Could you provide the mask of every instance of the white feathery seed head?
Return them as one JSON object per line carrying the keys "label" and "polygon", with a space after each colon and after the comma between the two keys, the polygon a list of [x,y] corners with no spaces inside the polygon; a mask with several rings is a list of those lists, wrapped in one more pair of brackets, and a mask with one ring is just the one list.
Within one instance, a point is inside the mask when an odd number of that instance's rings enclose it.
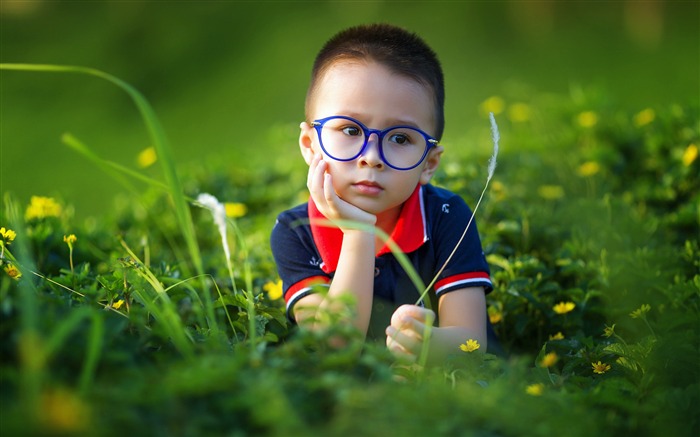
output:
{"label": "white feathery seed head", "polygon": [[500,136],[494,115],[491,111],[489,115],[491,125],[491,129],[493,145],[493,152],[488,165],[488,180],[490,180],[494,174],[497,163],[497,159],[499,148],[499,144]]}
{"label": "white feathery seed head", "polygon": [[221,236],[222,244],[227,260],[230,260],[230,252],[226,235],[226,214],[224,205],[213,195],[206,193],[201,193],[197,198],[197,203],[201,206],[210,210],[214,221],[217,226]]}

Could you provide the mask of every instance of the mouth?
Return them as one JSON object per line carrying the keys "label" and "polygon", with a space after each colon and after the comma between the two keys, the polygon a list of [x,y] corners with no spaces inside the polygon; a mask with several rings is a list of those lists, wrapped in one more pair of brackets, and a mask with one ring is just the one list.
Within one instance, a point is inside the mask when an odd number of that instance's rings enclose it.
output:
{"label": "mouth", "polygon": [[378,183],[373,181],[363,180],[352,184],[353,188],[362,194],[371,195],[376,195],[381,193],[385,189]]}

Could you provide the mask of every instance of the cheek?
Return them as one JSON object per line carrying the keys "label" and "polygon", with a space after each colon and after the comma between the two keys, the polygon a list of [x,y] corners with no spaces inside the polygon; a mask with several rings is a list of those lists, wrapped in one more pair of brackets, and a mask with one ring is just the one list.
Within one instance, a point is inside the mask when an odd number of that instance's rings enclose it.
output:
{"label": "cheek", "polygon": [[403,172],[399,175],[401,180],[400,185],[406,189],[412,192],[419,183],[422,183],[422,179],[421,176],[422,172],[415,169],[409,171]]}
{"label": "cheek", "polygon": [[327,164],[327,171],[332,177],[334,187],[336,191],[342,187],[348,173],[347,170],[343,170],[343,163],[335,161],[327,157],[324,153],[324,160]]}

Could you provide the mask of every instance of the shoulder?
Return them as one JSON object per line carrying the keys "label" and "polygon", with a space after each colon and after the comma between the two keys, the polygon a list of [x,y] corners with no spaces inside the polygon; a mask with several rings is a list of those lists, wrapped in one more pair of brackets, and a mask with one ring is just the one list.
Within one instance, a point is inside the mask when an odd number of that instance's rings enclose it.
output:
{"label": "shoulder", "polygon": [[464,200],[459,195],[444,188],[433,186],[435,185],[427,184],[422,187],[423,197],[424,209],[428,216],[443,215],[447,215],[457,213],[462,214],[467,213],[471,216],[471,211]]}
{"label": "shoulder", "polygon": [[[273,227],[270,236],[270,240],[274,250],[280,247],[286,246],[290,241],[299,240],[306,240],[312,238],[310,228],[308,221],[308,204],[302,204],[284,211],[279,214]],[[287,241],[287,244],[282,243]]]}
{"label": "shoulder", "polygon": [[284,211],[279,214],[275,224],[275,228],[279,224],[285,225],[287,227],[291,227],[292,225],[303,224],[307,224],[302,222],[308,219],[308,203],[303,203],[292,208]]}

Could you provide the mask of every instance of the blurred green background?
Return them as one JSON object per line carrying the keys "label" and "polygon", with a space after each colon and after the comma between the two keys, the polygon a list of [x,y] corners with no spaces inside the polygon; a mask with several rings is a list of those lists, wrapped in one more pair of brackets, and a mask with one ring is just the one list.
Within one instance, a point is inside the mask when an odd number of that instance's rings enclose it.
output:
{"label": "blurred green background", "polygon": [[[675,103],[700,101],[700,2],[694,1],[641,2],[637,1],[593,2],[502,1],[360,2],[203,1],[171,2],[64,2],[3,0],[0,4],[0,60],[4,63],[44,63],[88,66],[108,72],[134,85],[152,104],[161,120],[180,166],[196,165],[214,171],[271,166],[304,170],[295,142],[299,123],[303,118],[303,101],[313,57],[325,40],[341,29],[354,24],[383,21],[400,25],[419,33],[439,53],[446,76],[446,131],[442,142],[448,145],[486,122],[478,106],[490,96],[503,96],[533,105],[534,96],[553,94],[574,96],[581,89],[598,97],[595,103],[632,111]],[[69,131],[103,157],[138,170],[137,155],[150,144],[135,107],[122,91],[102,80],[84,76],[2,71],[0,78],[0,191],[13,193],[25,205],[31,195],[56,196],[75,206],[78,218],[104,211],[122,188],[92,164],[62,144],[59,137]],[[502,131],[504,152],[520,146],[504,120]],[[157,164],[143,171],[160,178]]]}

